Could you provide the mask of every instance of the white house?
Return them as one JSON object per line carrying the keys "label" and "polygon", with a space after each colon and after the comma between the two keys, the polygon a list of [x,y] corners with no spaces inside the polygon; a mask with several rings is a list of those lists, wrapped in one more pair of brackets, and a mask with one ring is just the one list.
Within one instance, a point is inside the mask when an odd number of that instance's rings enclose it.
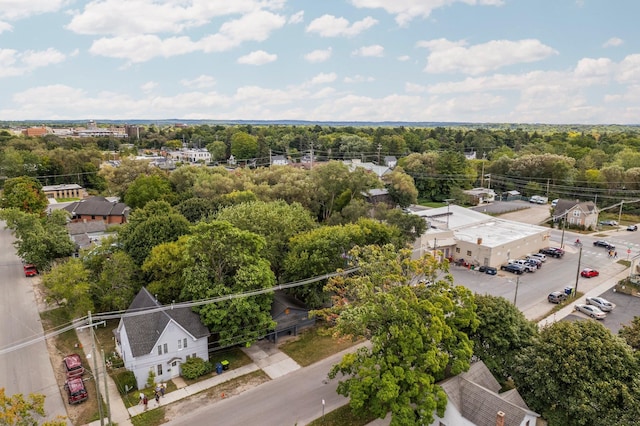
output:
{"label": "white house", "polygon": [[126,369],[133,372],[136,378],[138,389],[145,388],[150,371],[155,372],[156,382],[166,381],[181,374],[180,365],[191,357],[198,357],[208,361],[208,339],[210,332],[201,322],[199,316],[189,308],[172,308],[168,306],[163,309],[144,314],[139,312],[162,307],[146,289],[142,288],[136,296],[114,332],[116,339],[117,349],[123,361]]}
{"label": "white house", "polygon": [[535,426],[540,415],[530,410],[516,389],[498,393],[501,387],[483,362],[479,361],[472,364],[468,371],[439,383],[447,395],[447,404],[443,418],[436,417],[431,426]]}
{"label": "white house", "polygon": [[271,165],[287,165],[290,163],[284,155],[274,155],[270,157]]}

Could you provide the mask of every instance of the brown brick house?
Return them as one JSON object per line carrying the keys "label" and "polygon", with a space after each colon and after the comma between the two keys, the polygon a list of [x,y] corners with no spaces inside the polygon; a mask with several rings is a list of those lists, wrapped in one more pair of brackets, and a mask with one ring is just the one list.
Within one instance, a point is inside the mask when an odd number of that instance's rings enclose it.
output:
{"label": "brown brick house", "polygon": [[70,213],[72,222],[77,222],[102,221],[108,224],[121,224],[126,223],[130,208],[124,203],[109,200],[104,197],[90,197],[70,204],[63,208]]}

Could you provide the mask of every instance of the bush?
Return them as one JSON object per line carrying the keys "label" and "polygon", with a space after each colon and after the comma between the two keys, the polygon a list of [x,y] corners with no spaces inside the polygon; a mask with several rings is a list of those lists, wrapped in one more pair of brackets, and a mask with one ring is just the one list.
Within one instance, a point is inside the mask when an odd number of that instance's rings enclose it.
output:
{"label": "bush", "polygon": [[207,363],[201,358],[195,357],[191,357],[187,361],[181,365],[182,372],[182,376],[187,379],[193,380],[203,375],[208,373]]}
{"label": "bush", "polygon": [[121,395],[125,395],[133,390],[137,388],[137,382],[134,373],[130,371],[122,371],[114,375],[114,380]]}

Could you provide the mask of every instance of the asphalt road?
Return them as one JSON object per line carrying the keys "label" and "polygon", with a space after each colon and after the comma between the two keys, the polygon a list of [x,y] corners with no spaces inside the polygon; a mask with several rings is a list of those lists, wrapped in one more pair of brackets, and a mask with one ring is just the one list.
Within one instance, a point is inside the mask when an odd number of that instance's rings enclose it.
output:
{"label": "asphalt road", "polygon": [[50,420],[57,415],[66,415],[66,408],[56,381],[46,346],[43,341],[15,350],[8,350],[18,345],[43,335],[43,331],[33,290],[28,278],[24,277],[21,261],[16,255],[12,243],[14,239],[9,230],[4,229],[4,222],[0,222],[0,292],[1,296],[0,301],[0,351],[8,353],[0,353],[0,387],[4,387],[7,395],[36,393],[45,394],[45,410]]}
{"label": "asphalt road", "polygon": [[241,425],[282,426],[303,425],[322,416],[324,400],[324,412],[328,413],[347,403],[349,400],[337,394],[336,390],[339,377],[331,381],[327,380],[327,374],[333,364],[338,363],[342,356],[340,353],[307,367],[249,390],[231,398],[219,401],[195,411],[183,415],[171,421],[167,425],[209,426],[213,424],[229,426]]}

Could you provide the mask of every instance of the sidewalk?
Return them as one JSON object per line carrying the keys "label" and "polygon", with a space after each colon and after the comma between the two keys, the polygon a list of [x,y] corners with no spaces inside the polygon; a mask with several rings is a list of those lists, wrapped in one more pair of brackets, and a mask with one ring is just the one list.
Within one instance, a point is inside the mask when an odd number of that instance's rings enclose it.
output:
{"label": "sidewalk", "polygon": [[[228,370],[221,374],[193,384],[179,388],[175,391],[167,393],[161,399],[159,404],[153,399],[149,400],[147,411],[160,406],[168,405],[201,392],[225,382],[261,369],[272,379],[285,375],[300,368],[296,362],[278,349],[274,344],[260,340],[248,348],[243,348],[244,352],[251,358],[253,362],[238,368]],[[122,400],[114,381],[108,376],[108,386],[111,411],[111,419],[113,424],[132,426],[131,417],[144,413],[144,407],[140,405],[133,406],[127,409]],[[92,345],[90,331],[86,329],[78,332],[78,336],[84,348],[90,353]],[[97,420],[89,424],[89,426],[99,426],[101,421]],[[101,354],[96,350],[99,365],[102,365]],[[103,424],[107,425],[109,421],[105,419]],[[102,390],[105,384],[101,383]],[[93,360],[90,365],[93,366]]]}

